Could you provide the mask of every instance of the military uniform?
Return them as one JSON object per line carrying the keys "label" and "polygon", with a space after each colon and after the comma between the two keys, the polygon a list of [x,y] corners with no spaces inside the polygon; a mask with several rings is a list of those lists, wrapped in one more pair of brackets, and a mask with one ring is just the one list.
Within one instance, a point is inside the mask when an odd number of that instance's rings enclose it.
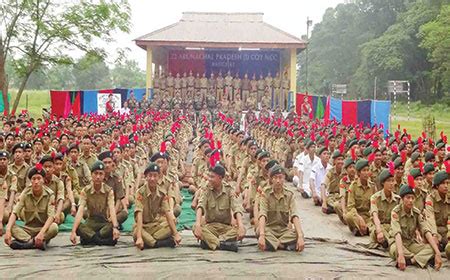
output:
{"label": "military uniform", "polygon": [[79,159],[80,163],[86,163],[89,169],[97,160],[97,158],[94,154],[90,153],[89,156],[85,156],[84,154],[81,155]]}
{"label": "military uniform", "polygon": [[[159,240],[163,240],[171,236],[171,230],[167,222],[165,215],[166,212],[170,211],[169,201],[169,197],[165,192],[162,185],[158,184],[155,193],[152,193],[149,189],[147,185],[142,186],[137,192],[136,197],[135,215],[140,212],[142,213],[143,225],[141,233],[145,245],[149,247],[155,247],[156,242]],[[133,227],[133,238],[137,240],[136,229],[136,223]]]}
{"label": "military uniform", "polygon": [[296,206],[294,193],[288,190],[284,187],[283,193],[278,196],[272,188],[266,190],[261,196],[260,201],[259,218],[266,217],[265,236],[266,242],[270,243],[271,247],[275,250],[277,249],[280,243],[286,245],[292,244],[297,242],[297,232],[289,226],[294,217],[300,217]]}
{"label": "military uniform", "polygon": [[211,250],[216,250],[219,246],[221,241],[233,241],[237,239],[237,228],[231,225],[232,216],[235,217],[237,213],[242,214],[242,210],[238,203],[234,193],[234,189],[229,185],[222,183],[222,188],[220,193],[216,193],[212,188],[206,188],[202,191],[197,208],[202,210],[205,217],[205,224],[201,226],[203,240]]}
{"label": "military uniform", "polygon": [[[5,203],[4,207],[6,208],[8,202],[10,198],[11,192],[14,192],[13,191],[17,193],[17,177],[14,172],[9,169],[8,169],[6,173],[6,175],[2,176],[0,174],[0,199],[4,199]],[[9,216],[10,213],[6,213],[4,210],[2,219],[3,224],[5,224],[8,222]]]}
{"label": "military uniform", "polygon": [[[115,203],[122,200],[125,196],[124,187],[123,182],[120,176],[116,173],[115,173],[110,174],[105,176],[105,181],[106,185],[113,189],[114,199]],[[126,221],[128,215],[127,213],[123,208],[121,203],[118,209],[116,209],[117,213],[116,214],[118,223],[121,224]]]}
{"label": "military uniform", "polygon": [[27,184],[27,174],[30,166],[26,163],[24,162],[21,166],[17,166],[13,163],[8,166],[8,170],[10,170],[14,172],[16,174],[17,178],[17,193],[19,194],[26,188]]}
{"label": "military uniform", "polygon": [[[380,190],[371,196],[370,201],[370,216],[373,217],[373,213],[377,213],[380,223],[381,230],[386,241],[390,239],[389,233],[391,224],[391,213],[394,207],[398,205],[400,198],[401,197],[392,192],[390,198],[387,198],[384,190]],[[377,244],[377,234],[375,224],[371,223],[369,230],[371,239],[373,243]]]}
{"label": "military uniform", "polygon": [[114,207],[114,194],[112,189],[107,185],[104,182],[98,192],[95,190],[92,184],[85,187],[80,194],[80,198],[79,207],[84,209],[86,206],[87,214],[87,220],[79,226],[76,233],[80,236],[82,244],[92,240],[98,232],[99,237],[104,239],[112,237],[113,226],[109,219],[110,215],[109,211],[110,207]]}
{"label": "military uniform", "polygon": [[[13,212],[17,217],[21,217],[24,223],[24,226],[20,226],[16,224],[12,226],[11,231],[12,236],[17,240],[23,242],[28,242],[37,235],[45,224],[48,218],[55,216],[55,197],[52,191],[48,187],[43,187],[42,194],[40,197],[35,197],[31,187],[22,192],[19,202],[15,206]],[[44,234],[44,240],[47,242],[56,236],[58,232],[58,227],[56,223],[52,223]]]}
{"label": "military uniform", "polygon": [[445,247],[445,251],[448,259],[450,256],[450,244],[447,242],[450,237],[450,230],[449,232],[450,222],[449,216],[450,214],[450,199],[449,194],[443,199],[440,195],[437,189],[433,189],[427,197],[425,204],[425,211],[426,219],[429,225],[432,234],[436,236],[439,242]]}
{"label": "military uniform", "polygon": [[344,175],[344,172],[342,171],[338,174],[336,171],[336,167],[334,167],[328,171],[325,177],[324,184],[326,187],[327,193],[326,202],[328,206],[333,208],[333,210],[337,207],[339,207],[340,200],[339,199],[341,195],[340,192],[340,184],[339,184]]}
{"label": "military uniform", "polygon": [[357,215],[361,216],[369,228],[372,221],[369,214],[370,208],[370,198],[375,192],[375,184],[368,180],[367,182],[367,186],[362,186],[360,179],[356,179],[350,186],[348,190],[347,212],[344,218],[347,224],[352,232],[356,229],[360,232],[359,223],[358,225]]}
{"label": "military uniform", "polygon": [[72,163],[72,167],[76,170],[78,177],[80,185],[81,190],[82,189],[93,182],[92,181],[91,173],[87,164],[79,161],[75,163]]}
{"label": "military uniform", "polygon": [[418,228],[421,232],[425,233],[430,231],[425,220],[420,212],[417,208],[413,208],[410,213],[405,212],[402,202],[391,211],[391,231],[390,229],[391,242],[393,242],[390,246],[390,255],[395,261],[398,257],[397,246],[395,242],[395,237],[398,233],[402,236],[404,258],[410,259],[414,257],[418,265],[422,268],[426,266],[428,261],[434,256],[434,252],[432,248],[429,244],[418,243],[416,240],[416,231]]}

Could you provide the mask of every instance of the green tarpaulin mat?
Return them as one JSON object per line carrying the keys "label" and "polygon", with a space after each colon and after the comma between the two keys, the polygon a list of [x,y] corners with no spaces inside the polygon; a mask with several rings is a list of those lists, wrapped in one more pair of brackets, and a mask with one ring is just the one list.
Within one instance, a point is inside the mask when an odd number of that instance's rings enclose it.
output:
{"label": "green tarpaulin mat", "polygon": [[[195,222],[195,218],[196,219],[194,210],[192,210],[191,206],[193,195],[189,193],[187,189],[182,189],[181,191],[182,197],[183,195],[182,211],[177,221],[177,229],[180,231],[184,229],[190,229]],[[134,204],[129,210],[129,214],[127,219],[122,225],[122,232],[131,232],[134,222]],[[68,215],[66,218],[64,223],[59,226],[59,232],[71,232],[74,220],[74,216]],[[16,224],[23,225],[23,221],[17,221]]]}

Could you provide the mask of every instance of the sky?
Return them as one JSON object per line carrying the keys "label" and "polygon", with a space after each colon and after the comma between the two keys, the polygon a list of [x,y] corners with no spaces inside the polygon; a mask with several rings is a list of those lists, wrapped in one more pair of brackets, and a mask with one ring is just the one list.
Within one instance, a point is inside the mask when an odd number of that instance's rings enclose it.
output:
{"label": "sky", "polygon": [[132,9],[131,22],[131,30],[129,34],[115,34],[116,42],[108,46],[109,52],[114,52],[116,48],[130,48],[129,58],[137,60],[141,68],[145,69],[145,63],[146,56],[145,51],[135,45],[133,40],[140,36],[144,35],[158,29],[177,22],[181,19],[182,12],[264,12],[264,21],[277,27],[300,38],[304,34],[306,34],[306,23],[308,16],[313,22],[313,24],[320,22],[325,10],[329,7],[334,7],[345,0],[231,0],[162,0],[158,1],[150,0],[129,0]]}

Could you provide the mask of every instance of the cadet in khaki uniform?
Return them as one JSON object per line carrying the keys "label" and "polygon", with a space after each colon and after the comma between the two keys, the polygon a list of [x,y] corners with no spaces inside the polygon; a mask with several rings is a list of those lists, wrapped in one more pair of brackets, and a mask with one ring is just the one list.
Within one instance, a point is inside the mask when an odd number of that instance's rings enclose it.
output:
{"label": "cadet in khaki uniform", "polygon": [[74,144],[72,144],[71,146],[70,144],[68,151],[70,159],[70,165],[76,170],[78,177],[81,190],[82,189],[86,186],[90,184],[92,180],[88,165],[85,163],[80,161],[79,158],[79,149],[78,145]]}
{"label": "cadet in khaki uniform", "polygon": [[348,189],[352,182],[355,180],[356,176],[355,161],[351,158],[346,158],[343,167],[345,171],[345,175],[342,178],[339,183],[339,201],[336,202],[334,206],[334,210],[343,224],[347,224],[344,218],[347,212]]}
{"label": "cadet in khaki uniform", "polygon": [[[224,183],[223,179],[225,175],[225,168],[221,165],[217,163],[211,167],[209,175],[209,182],[207,187],[202,191],[196,212],[196,222],[193,229],[197,239],[201,240],[201,248],[215,250],[217,249],[238,252],[236,240],[241,240],[245,234],[245,229],[242,220],[242,210],[235,196],[234,190],[231,186]],[[237,224],[237,228],[231,224],[232,216],[236,219]],[[204,214],[205,220],[205,225],[201,221]]]}
{"label": "cadet in khaki uniform", "polygon": [[3,232],[3,224],[6,224],[8,221],[14,204],[15,194],[17,191],[17,176],[8,167],[8,152],[4,151],[0,151],[0,219],[3,219],[0,222],[0,237]]}
{"label": "cadet in khaki uniform", "polygon": [[431,232],[435,240],[436,244],[438,244],[440,251],[445,251],[447,257],[450,261],[450,245],[448,241],[450,237],[449,232],[450,221],[449,217],[450,211],[450,198],[448,192],[449,179],[446,171],[438,171],[433,178],[433,189],[427,197],[426,201],[425,212],[427,222],[429,223]]}
{"label": "cadet in khaki uniform", "polygon": [[369,163],[366,159],[361,159],[356,162],[355,166],[357,171],[358,179],[353,182],[348,189],[347,212],[344,218],[351,232],[356,236],[361,236],[369,234],[368,228],[372,222],[369,212],[370,208],[370,198],[375,192],[375,184],[369,180]]}
{"label": "cadet in khaki uniform", "polygon": [[[47,242],[56,236],[58,232],[58,225],[54,223],[55,211],[55,197],[52,191],[48,188],[44,186],[45,171],[39,163],[37,166],[30,169],[28,177],[31,181],[31,186],[21,193],[19,202],[14,208],[13,212],[10,217],[6,228],[5,241],[12,249],[31,249],[35,248],[45,250]],[[19,226],[15,224],[19,213],[23,213],[23,218],[24,226]],[[14,237],[14,242],[10,239]]]}
{"label": "cadet in khaki uniform", "polygon": [[394,184],[394,170],[392,170],[392,174],[388,169],[382,169],[377,180],[383,188],[371,196],[370,201],[370,214],[373,222],[369,228],[371,241],[374,248],[380,245],[386,249],[388,248],[390,235],[389,234],[391,222],[391,213],[393,208],[398,205],[400,198],[397,194],[393,193]]}
{"label": "cadet in khaki uniform", "polygon": [[97,157],[92,152],[92,145],[93,145],[91,137],[87,135],[83,137],[83,139],[81,145],[82,154],[81,154],[79,159],[80,163],[86,163],[89,168],[97,161]]}
{"label": "cadet in khaki uniform", "polygon": [[[396,266],[401,270],[405,270],[407,265],[417,265],[422,268],[426,267],[429,261],[433,262],[433,256],[435,269],[439,270],[442,264],[441,256],[438,247],[434,241],[430,230],[427,223],[418,209],[414,207],[414,201],[415,197],[414,186],[402,185],[399,194],[401,198],[401,203],[394,208],[391,213],[391,225],[390,236],[395,241],[390,246],[390,255],[397,264]],[[429,244],[419,243],[417,240],[418,231],[423,233]]]}
{"label": "cadet in khaki uniform", "polygon": [[413,168],[409,170],[408,178],[410,175],[413,179],[415,183],[415,187],[414,189],[416,196],[414,203],[414,207],[416,207],[422,214],[425,207],[425,203],[427,196],[429,192],[426,188],[424,183],[423,176],[420,169],[418,168]]}
{"label": "cadet in khaki uniform", "polygon": [[[109,186],[104,183],[106,165],[102,162],[96,161],[91,168],[93,182],[82,190],[80,194],[80,198],[79,207],[74,222],[70,237],[71,242],[75,245],[77,241],[76,235],[80,236],[80,244],[85,245],[90,244],[115,246],[120,235],[118,228],[119,224],[116,216],[114,196],[113,190]],[[81,223],[84,213],[86,207],[87,213],[87,218],[85,223]]]}
{"label": "cadet in khaki uniform", "polygon": [[147,183],[138,190],[136,195],[135,222],[133,229],[133,236],[136,247],[142,250],[146,247],[154,248],[163,247],[174,247],[181,242],[181,237],[176,229],[175,218],[169,204],[169,197],[165,191],[162,182],[162,175],[159,166],[155,163],[150,163],[143,173],[146,177]]}
{"label": "cadet in khaki uniform", "polygon": [[15,191],[16,196],[19,196],[22,191],[26,188],[27,182],[27,174],[30,167],[24,160],[24,156],[25,144],[21,143],[18,143],[13,147],[12,152],[14,162],[9,165],[8,169],[9,169],[16,174],[17,178],[17,188]]}
{"label": "cadet in khaki uniform", "polygon": [[[258,243],[260,250],[274,251],[281,249],[301,252],[304,248],[304,238],[300,223],[298,209],[295,202],[295,195],[285,187],[285,170],[279,165],[275,165],[269,170],[271,187],[261,194],[260,203],[259,224]],[[291,223],[295,226],[293,230],[291,226]]]}
{"label": "cadet in khaki uniform", "polygon": [[62,213],[64,200],[65,199],[64,184],[58,177],[53,174],[54,170],[53,157],[50,155],[44,155],[39,163],[41,164],[46,172],[46,174],[44,177],[44,184],[53,191],[53,193],[55,196],[55,201],[56,205],[55,212],[55,223],[60,224],[64,221],[64,214]]}
{"label": "cadet in khaki uniform", "polygon": [[339,185],[340,181],[344,176],[344,157],[342,151],[337,150],[332,154],[333,163],[333,167],[326,173],[324,184],[326,188],[326,192],[322,192],[322,211],[327,214],[335,213],[334,209],[336,204],[339,200],[340,194],[340,190]]}

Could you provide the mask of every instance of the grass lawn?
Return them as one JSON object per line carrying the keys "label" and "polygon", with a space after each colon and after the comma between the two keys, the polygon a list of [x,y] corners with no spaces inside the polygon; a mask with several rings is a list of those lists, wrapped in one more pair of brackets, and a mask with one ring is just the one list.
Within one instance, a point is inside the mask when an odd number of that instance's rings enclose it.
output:
{"label": "grass lawn", "polygon": [[[42,112],[42,108],[50,108],[50,96],[49,91],[41,90],[25,90],[22,95],[17,110],[18,113],[20,113],[22,109],[27,109],[33,117],[41,117]],[[17,90],[12,89],[11,92],[10,109],[12,106],[16,97]],[[26,103],[28,98],[28,104]]]}

